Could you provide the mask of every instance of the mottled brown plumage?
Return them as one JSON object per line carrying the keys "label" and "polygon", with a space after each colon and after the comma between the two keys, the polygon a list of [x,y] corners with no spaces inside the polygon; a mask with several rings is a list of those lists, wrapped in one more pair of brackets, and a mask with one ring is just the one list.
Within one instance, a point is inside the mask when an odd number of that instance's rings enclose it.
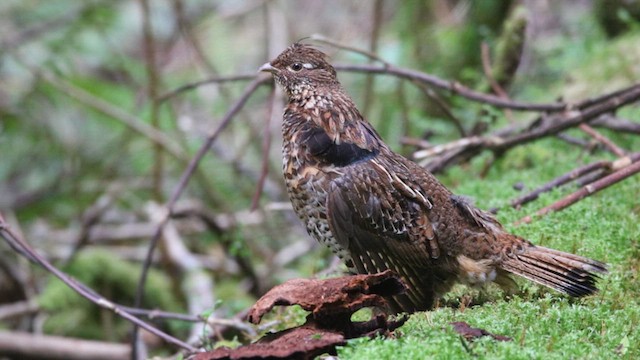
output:
{"label": "mottled brown plumage", "polygon": [[453,283],[481,284],[492,281],[502,284],[511,284],[508,274],[512,273],[573,296],[587,295],[596,291],[597,273],[606,273],[606,265],[594,260],[534,245],[520,237],[507,233],[492,215],[475,207],[464,198],[453,194],[430,173],[413,162],[393,152],[360,113],[337,79],[335,71],[322,52],[307,45],[295,43],[270,63],[263,65],[259,70],[271,72],[288,96],[289,101],[283,116],[283,167],[286,184],[294,209],[314,238],[329,247],[352,269],[360,273],[372,273],[392,269],[402,276],[410,288],[406,294],[391,299],[395,310],[411,312],[431,308],[437,296],[447,291]]}

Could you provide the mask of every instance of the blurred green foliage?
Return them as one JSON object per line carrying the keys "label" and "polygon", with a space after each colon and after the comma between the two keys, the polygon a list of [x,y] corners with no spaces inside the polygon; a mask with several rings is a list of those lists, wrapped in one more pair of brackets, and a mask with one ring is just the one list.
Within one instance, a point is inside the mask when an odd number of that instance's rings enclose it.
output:
{"label": "blurred green foliage", "polygon": [[[43,290],[38,297],[38,302],[47,315],[43,326],[46,333],[89,339],[96,339],[120,342],[126,340],[131,328],[128,322],[108,310],[99,308],[76,293],[60,280],[50,275]],[[115,258],[111,252],[104,250],[87,250],[82,252],[68,265],[61,269],[68,274],[97,292],[107,299],[118,304],[132,304],[135,297],[138,279],[141,270],[139,265]],[[185,312],[185,307],[171,287],[171,282],[167,275],[157,270],[151,270],[147,281],[144,309],[157,309],[170,312]],[[169,321],[167,329],[175,331],[184,328],[183,323]]]}
{"label": "blurred green foliage", "polygon": [[[202,85],[161,102],[157,120],[153,118],[138,1],[23,0],[0,3],[0,210],[14,215],[27,239],[37,248],[57,255],[72,246],[88,209],[108,194],[114,201],[97,223],[108,226],[151,223],[144,206],[150,201],[167,201],[187,163],[240,94],[247,82]],[[508,75],[500,80],[511,98],[532,102],[573,101],[599,95],[640,80],[640,37],[634,2],[583,1],[545,2],[438,0],[383,1],[383,23],[372,24],[371,1],[187,1],[153,1],[151,15],[159,69],[159,94],[166,94],[180,86],[211,77],[250,73],[293,41],[318,33],[366,49],[374,26],[380,26],[378,53],[390,63],[423,71],[487,91],[479,47],[484,42],[490,47],[495,72]],[[636,176],[568,209],[523,227],[509,228],[539,244],[605,260],[613,265],[599,295],[575,302],[522,282],[523,292],[509,299],[494,287],[483,292],[458,286],[444,301],[456,307],[469,295],[483,304],[462,311],[446,307],[413,316],[397,339],[354,340],[339,353],[342,358],[570,358],[637,357],[639,310],[637,299],[640,240],[638,227],[640,184]],[[329,251],[315,245],[288,262],[276,263],[281,251],[296,242],[311,241],[291,211],[281,210],[288,201],[280,176],[279,105],[270,111],[268,88],[258,90],[205,157],[181,199],[198,203],[215,215],[226,215],[227,228],[212,231],[198,230],[181,234],[187,249],[205,259],[248,259],[264,286],[320,272],[332,262]],[[500,208],[499,217],[506,225],[575,189],[558,189],[519,211],[508,208],[508,201],[521,194],[512,185],[522,183],[530,190],[582,164],[612,157],[597,147],[592,153],[551,137],[512,150],[496,161],[481,180],[480,175],[492,156],[488,153],[449,169],[438,177],[456,193],[471,195],[482,208]],[[413,84],[381,75],[368,90],[365,75],[340,73],[340,79],[358,104],[372,90],[374,98],[367,116],[391,147],[408,154],[412,148],[400,146],[403,137],[422,138],[438,145],[459,138],[458,130],[431,98]],[[47,317],[43,327],[46,333],[118,341],[126,340],[130,327],[124,321],[76,296],[59,281],[50,276],[34,279],[38,300]],[[88,244],[64,270],[113,301],[131,306],[141,263],[122,259],[110,246],[145,250],[149,240],[145,236]],[[490,130],[535,118],[532,113],[510,113],[443,92],[439,95],[467,133],[474,129]],[[224,271],[214,267],[208,271],[215,281],[216,315],[229,318],[256,300],[243,270]],[[163,262],[151,270],[144,307],[183,312],[190,295],[175,287],[183,278]],[[146,126],[152,125],[187,154],[186,159],[155,153],[153,142],[130,127],[118,111]],[[499,343],[484,339],[465,346],[447,323],[458,320],[515,338],[513,342]],[[303,322],[304,311],[278,309],[264,321],[278,320],[277,330]],[[249,208],[262,174],[263,154],[268,158],[265,189],[256,212],[236,213]],[[602,131],[619,145],[633,152],[640,149],[638,136]],[[0,261],[31,275],[30,267],[15,262],[15,253],[1,246]],[[326,48],[337,62],[365,62],[362,56]],[[185,337],[188,324],[162,321],[159,326],[179,337]],[[640,115],[636,106],[621,110],[616,115],[637,121]],[[247,340],[234,334],[225,344],[235,345]],[[527,29],[517,6],[527,7]],[[269,111],[275,112],[269,127],[265,126]],[[570,135],[588,140],[584,134],[571,130]],[[268,150],[263,139],[272,137]]]}

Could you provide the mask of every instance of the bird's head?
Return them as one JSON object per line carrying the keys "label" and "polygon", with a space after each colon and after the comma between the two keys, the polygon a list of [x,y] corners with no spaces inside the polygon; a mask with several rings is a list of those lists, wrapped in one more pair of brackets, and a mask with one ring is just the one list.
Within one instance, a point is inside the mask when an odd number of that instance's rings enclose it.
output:
{"label": "bird's head", "polygon": [[258,69],[262,71],[271,72],[276,80],[282,87],[289,97],[289,104],[285,110],[283,126],[287,127],[294,123],[305,123],[312,125],[311,132],[301,136],[309,147],[313,147],[318,154],[323,153],[329,163],[344,164],[360,160],[362,156],[367,157],[377,153],[379,148],[384,146],[383,142],[370,124],[362,116],[356,106],[337,80],[336,71],[327,60],[327,56],[322,52],[306,44],[294,43],[269,63],[265,64]]}
{"label": "bird's head", "polygon": [[259,69],[260,71],[271,72],[276,80],[282,87],[290,98],[293,99],[300,97],[311,96],[319,89],[339,86],[336,75],[335,69],[331,66],[327,60],[327,55],[320,51],[306,44],[298,43],[294,43],[273,60],[263,65]]}

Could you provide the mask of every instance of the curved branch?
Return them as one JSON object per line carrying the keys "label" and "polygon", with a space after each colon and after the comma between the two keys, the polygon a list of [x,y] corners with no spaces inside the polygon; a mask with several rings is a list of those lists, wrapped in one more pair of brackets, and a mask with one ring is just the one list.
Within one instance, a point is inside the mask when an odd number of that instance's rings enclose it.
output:
{"label": "curved branch", "polygon": [[103,297],[82,283],[74,279],[64,272],[54,266],[43,257],[25,241],[13,233],[0,214],[0,236],[14,249],[19,253],[28,259],[44,268],[62,281],[70,288],[80,295],[102,308],[106,309],[159,337],[171,344],[191,352],[196,352],[198,349],[170,335],[139,319],[120,306]]}
{"label": "curved branch", "polygon": [[417,158],[438,155],[433,160],[427,161],[422,160],[421,164],[432,172],[441,171],[449,164],[457,160],[470,158],[485,150],[490,150],[497,154],[501,154],[512,148],[550,135],[554,135],[568,129],[593,120],[604,114],[611,112],[621,107],[640,100],[640,84],[637,84],[615,92],[616,96],[603,96],[604,101],[600,103],[593,103],[587,108],[554,114],[534,121],[518,133],[508,136],[502,135],[498,132],[482,137],[477,136],[460,139],[448,144],[441,145],[425,151],[419,151],[413,155]]}
{"label": "curved branch", "polygon": [[241,81],[245,81],[252,80],[256,78],[256,74],[238,74],[240,75],[222,76],[216,76],[208,78],[203,80],[197,81],[183,85],[169,92],[159,96],[158,101],[163,102],[182,93],[187,91],[192,90],[203,85],[218,83]]}
{"label": "curved branch", "polygon": [[[570,194],[564,198],[554,203],[539,210],[533,215],[527,216],[515,222],[515,225],[519,225],[525,223],[530,223],[534,218],[543,216],[553,211],[559,211],[576,203],[581,200],[606,188],[640,172],[640,161],[636,161],[594,182],[584,186],[578,190]],[[621,159],[621,161],[632,161],[628,159]]]}
{"label": "curved branch", "polygon": [[333,67],[339,71],[368,73],[390,75],[430,85],[459,95],[471,100],[489,104],[497,107],[523,111],[549,111],[554,112],[566,110],[572,108],[571,104],[563,103],[554,103],[542,104],[519,102],[501,98],[494,95],[477,92],[457,82],[448,81],[432,75],[414,70],[390,66],[383,67],[372,65],[350,65],[338,64]]}
{"label": "curved branch", "polygon": [[245,89],[243,93],[240,97],[231,107],[222,119],[218,125],[207,138],[205,142],[191,160],[188,166],[183,173],[170,198],[164,207],[164,212],[159,220],[153,236],[149,244],[148,251],[146,256],[138,283],[134,307],[139,308],[144,298],[144,289],[149,269],[155,249],[174,208],[177,201],[185,189],[191,177],[196,170],[200,162],[221,133],[246,103],[253,93],[261,86],[272,81],[271,77],[267,75],[254,76],[254,79]]}

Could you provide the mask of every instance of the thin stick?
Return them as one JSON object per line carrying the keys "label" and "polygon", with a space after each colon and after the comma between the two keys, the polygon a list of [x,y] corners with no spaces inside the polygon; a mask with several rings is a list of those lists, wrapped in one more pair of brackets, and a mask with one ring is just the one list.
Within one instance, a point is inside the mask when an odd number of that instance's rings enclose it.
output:
{"label": "thin stick", "polygon": [[[197,168],[200,162],[221,133],[245,104],[249,98],[260,86],[273,81],[268,75],[261,75],[255,77],[253,81],[247,86],[240,97],[231,107],[218,125],[207,138],[196,154],[191,160],[188,166],[183,173],[170,198],[164,207],[165,211],[157,226],[153,236],[150,241],[146,258],[143,264],[142,271],[138,283],[134,307],[139,308],[143,301],[144,297],[144,289],[148,273],[152,260],[155,249],[166,224],[169,220],[175,204],[185,189],[191,177]],[[136,325],[134,325],[134,331],[136,331]]]}
{"label": "thin stick", "polygon": [[635,122],[628,120],[615,117],[609,114],[606,114],[591,122],[591,125],[597,127],[602,127],[607,128],[614,131],[636,134],[640,135],[640,123]]}
{"label": "thin stick", "polygon": [[202,80],[186,84],[179,87],[169,92],[164,94],[159,97],[159,101],[162,102],[181,94],[184,92],[192,90],[204,85],[229,82],[246,81],[255,79],[256,75],[254,74],[237,74],[239,75],[223,76],[215,76]]}
{"label": "thin stick", "polygon": [[512,201],[510,206],[517,208],[538,198],[540,194],[551,191],[551,190],[592,172],[592,171],[610,166],[610,161],[601,160],[572,170],[556,178],[542,186]]}
{"label": "thin stick", "polygon": [[[493,91],[501,98],[505,99],[510,100],[510,98],[506,91],[505,91],[495,79],[491,66],[491,59],[489,46],[484,40],[481,44],[481,56],[483,71]],[[513,117],[511,111],[507,108],[504,115],[513,123]]]}
{"label": "thin stick", "polygon": [[640,86],[640,84],[636,83],[624,88],[619,89],[610,93],[606,93],[598,96],[583,100],[575,104],[575,109],[583,109],[589,107],[593,105],[607,101],[613,98],[618,97],[630,91],[634,88]]}
{"label": "thin stick", "polygon": [[[147,95],[150,102],[150,115],[149,115],[151,126],[160,132],[160,103],[158,100],[159,88],[161,79],[157,61],[155,36],[153,34],[149,0],[139,0],[140,6],[142,10],[142,30],[143,36],[141,44],[144,50],[145,66],[147,77]],[[155,144],[153,154],[153,167],[152,171],[153,185],[153,194],[156,201],[161,201],[162,195],[163,170],[164,166],[164,158],[159,144]]]}
{"label": "thin stick", "polygon": [[[640,83],[627,88],[622,92],[618,91],[613,92],[620,95],[613,97],[601,97],[608,99],[584,109],[550,115],[545,121],[537,119],[527,126],[519,133],[505,137],[501,136],[502,131],[498,131],[493,134],[475,138],[463,147],[455,148],[442,154],[437,158],[424,165],[431,172],[441,171],[449,164],[457,160],[465,160],[471,158],[485,150],[490,150],[496,153],[502,153],[512,148],[550,135],[554,135],[568,129],[593,120],[602,115],[639,100],[640,96]],[[462,144],[461,139],[455,142]]]}
{"label": "thin stick", "polygon": [[[57,336],[20,332],[22,331],[12,331],[0,330],[0,353],[5,355],[10,354],[8,358],[18,359],[54,359],[77,360],[87,359],[96,360],[122,360],[130,358],[130,349],[124,344]],[[4,360],[8,357],[3,356]]]}
{"label": "thin stick", "polygon": [[318,34],[315,34],[310,37],[311,40],[327,44],[335,47],[341,49],[345,50],[362,55],[372,60],[382,63],[386,67],[390,66],[392,65],[374,53],[369,51],[357,48],[341,43]]}
{"label": "thin stick", "polygon": [[183,321],[188,322],[203,322],[206,320],[198,315],[194,315],[177,313],[169,312],[158,310],[140,309],[131,307],[121,306],[121,308],[130,313],[139,316],[143,316],[151,320],[158,319],[166,319]]}
{"label": "thin stick", "polygon": [[268,108],[264,125],[264,134],[262,150],[262,163],[260,175],[252,201],[251,209],[256,210],[259,204],[260,197],[263,191],[269,168],[269,151],[271,147],[271,131],[270,126],[272,117],[274,112],[275,100],[275,87],[272,91],[267,102]]}
{"label": "thin stick", "polygon": [[503,150],[512,147],[516,144],[520,144],[532,141],[551,134],[555,134],[595,118],[603,114],[636,101],[640,98],[640,84],[637,84],[626,91],[615,97],[611,97],[601,103],[595,104],[588,108],[586,108],[563,120],[555,122],[549,126],[540,128],[527,132],[516,135],[496,146],[496,150]]}
{"label": "thin stick", "polygon": [[[373,12],[372,17],[373,21],[369,44],[369,50],[372,54],[377,52],[383,13],[383,0],[375,0],[373,6]],[[373,92],[375,85],[375,78],[372,74],[365,78],[364,95],[362,110],[363,115],[367,118],[369,117],[371,108],[373,101]]]}
{"label": "thin stick", "polygon": [[603,178],[581,188],[577,191],[554,203],[537,211],[533,216],[527,216],[515,222],[515,225],[526,223],[530,223],[536,217],[540,217],[545,215],[552,211],[559,211],[574,204],[583,199],[635,174],[640,172],[640,160],[633,163]]}
{"label": "thin stick", "polygon": [[494,95],[477,92],[457,82],[447,81],[432,75],[409,69],[401,68],[393,66],[387,66],[383,67],[371,65],[345,65],[339,64],[334,66],[335,70],[350,72],[372,73],[377,74],[385,74],[420,82],[457,94],[471,100],[489,104],[497,107],[523,111],[552,111],[556,112],[565,110],[571,106],[565,103],[539,104],[521,102],[503,99]]}
{"label": "thin stick", "polygon": [[579,124],[579,128],[583,131],[588,134],[596,140],[601,143],[614,154],[619,157],[626,156],[626,151],[619,147],[609,139],[597,131],[587,124]]}
{"label": "thin stick", "polygon": [[415,82],[418,88],[424,92],[424,93],[451,121],[458,131],[461,137],[467,137],[467,132],[464,128],[461,121],[453,114],[453,112],[445,102],[445,101],[441,99],[435,91],[429,87],[424,84],[419,82]]}
{"label": "thin stick", "polygon": [[70,288],[80,295],[102,308],[106,309],[159,337],[171,344],[192,352],[199,351],[196,348],[166,333],[139,319],[128,312],[118,305],[103,297],[87,286],[71,277],[51,264],[25,241],[16,235],[6,223],[3,217],[0,214],[0,236],[13,248],[28,259],[44,268],[62,281]]}
{"label": "thin stick", "polygon": [[83,104],[95,109],[120,122],[130,129],[142,135],[153,143],[159,145],[170,154],[179,160],[186,161],[188,157],[183,149],[163,132],[159,131],[136,117],[126,112],[119,107],[112,104],[62,79],[50,72],[30,65],[20,54],[14,53],[14,58],[35,76],[40,77],[68,96]]}
{"label": "thin stick", "polygon": [[507,99],[509,98],[506,92],[497,82],[493,76],[493,72],[491,68],[491,62],[490,51],[489,47],[487,43],[483,41],[481,44],[481,56],[483,71],[492,89],[496,94],[502,98]]}

